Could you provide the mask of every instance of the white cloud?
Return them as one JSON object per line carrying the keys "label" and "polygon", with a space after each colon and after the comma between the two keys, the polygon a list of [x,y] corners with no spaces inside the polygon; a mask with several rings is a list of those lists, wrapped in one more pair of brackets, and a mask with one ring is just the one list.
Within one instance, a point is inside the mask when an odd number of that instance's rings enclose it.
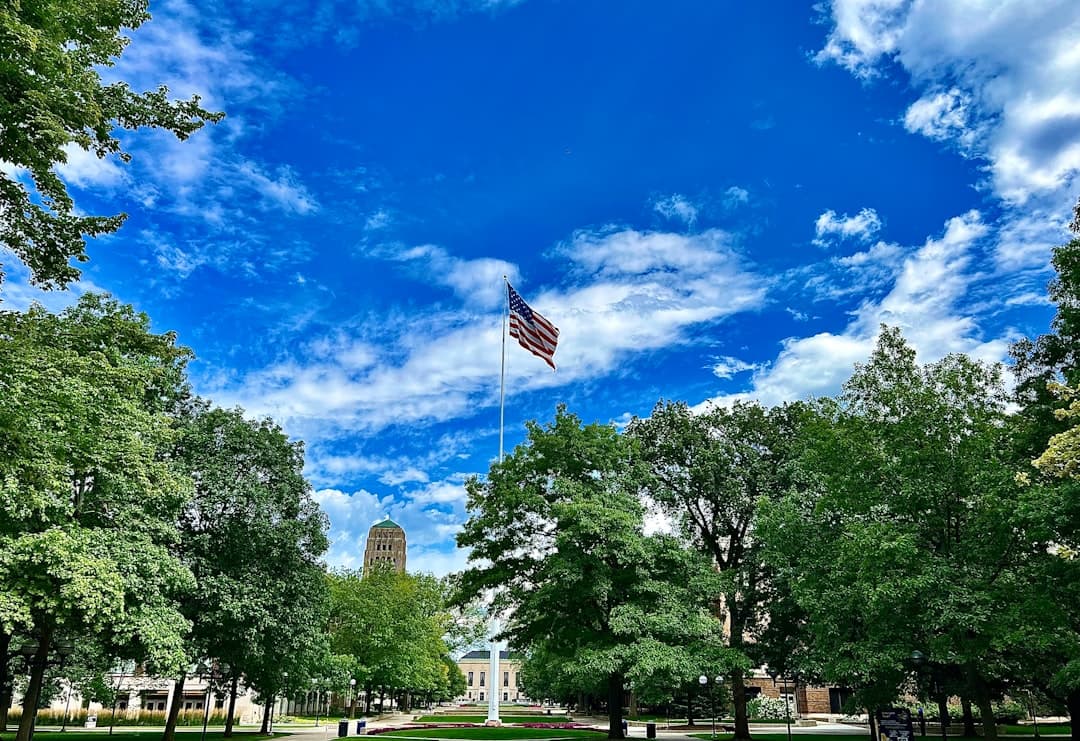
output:
{"label": "white cloud", "polygon": [[873,208],[863,208],[857,214],[850,216],[846,214],[839,216],[831,209],[821,214],[815,222],[815,235],[814,244],[823,247],[830,245],[837,239],[841,240],[850,239],[859,242],[866,242],[873,238],[881,228],[882,224],[880,218]]}
{"label": "white cloud", "polygon": [[731,356],[721,356],[716,358],[712,368],[713,374],[719,378],[724,379],[728,379],[739,373],[756,369],[758,366]]}
{"label": "white cloud", "polygon": [[[1003,0],[989,5],[981,0],[953,0],[945,3],[922,0],[834,0],[829,6],[832,27],[826,44],[816,57],[819,62],[835,62],[866,80],[894,62],[911,76],[912,85],[920,94],[903,115],[906,129],[950,144],[985,163],[989,189],[1003,202],[1002,235],[997,255],[1000,269],[1045,265],[1048,245],[1062,241],[1059,225],[1080,191],[1080,52],[1080,4],[1072,0]],[[1036,237],[1026,246],[1013,238],[1018,231]]]}
{"label": "white cloud", "polygon": [[680,220],[690,227],[696,222],[698,214],[698,208],[682,195],[675,194],[658,200],[653,205],[654,210],[669,219]]}
{"label": "white cloud", "polygon": [[374,231],[384,229],[391,224],[392,218],[389,212],[384,209],[379,209],[368,216],[365,222],[365,231]]}
{"label": "white cloud", "polygon": [[[330,548],[323,559],[332,567],[356,569],[361,567],[369,527],[389,516],[405,530],[407,542],[407,567],[410,572],[426,571],[440,576],[464,568],[468,551],[448,547],[464,521],[464,489],[459,482],[436,482],[411,495],[379,495],[363,489],[350,493],[333,488],[320,489],[312,495],[329,519]],[[434,503],[443,506],[454,504],[452,513],[426,506]]]}
{"label": "white cloud", "polygon": [[299,181],[295,173],[288,166],[282,166],[277,169],[276,176],[267,175],[257,164],[246,160],[237,167],[238,174],[246,179],[248,185],[263,197],[265,207],[278,207],[288,212],[305,215],[318,209],[318,205],[314,198]]}
{"label": "white cloud", "polygon": [[928,94],[911,104],[904,116],[904,125],[907,130],[938,141],[956,140],[964,151],[969,150],[975,141],[976,133],[969,125],[969,107],[971,103],[970,97],[955,88],[945,91]]}
{"label": "white cloud", "polygon": [[749,190],[738,186],[731,186],[725,191],[724,206],[730,209],[749,201]]}
{"label": "white cloud", "polygon": [[785,339],[777,359],[755,372],[747,391],[717,397],[702,403],[698,408],[711,404],[727,404],[737,399],[756,399],[768,406],[800,398],[836,393],[851,373],[853,364],[869,357],[881,323],[899,326],[925,362],[931,362],[951,352],[963,352],[985,361],[1000,361],[1005,357],[1009,338],[983,340],[975,315],[965,311],[961,303],[979,277],[968,272],[972,251],[990,232],[977,211],[948,220],[942,237],[929,239],[895,268],[892,289],[879,301],[866,301],[857,310],[846,328],[838,334],[826,332],[806,337]]}
{"label": "white cloud", "polygon": [[414,263],[422,268],[420,272],[426,280],[435,282],[451,288],[457,296],[471,303],[491,307],[505,304],[505,285],[503,279],[504,275],[513,283],[518,281],[519,275],[517,266],[505,260],[490,258],[464,259],[451,255],[442,247],[427,244],[404,249],[383,247],[373,250],[373,255],[404,263]]}
{"label": "white cloud", "polygon": [[[727,234],[716,229],[693,235],[619,230],[603,232],[580,232],[556,249],[556,255],[567,262],[576,285],[564,290],[543,290],[530,286],[517,286],[531,306],[559,326],[562,332],[556,357],[559,373],[546,372],[543,363],[510,343],[506,362],[508,394],[566,385],[584,379],[596,379],[618,370],[625,360],[640,353],[692,342],[697,336],[693,329],[763,305],[767,283],[744,267]],[[247,375],[238,383],[228,378],[206,393],[222,405],[237,403],[257,415],[268,414],[288,425],[291,433],[305,436],[324,429],[372,431],[391,425],[426,423],[469,417],[497,402],[502,320],[498,302],[481,312],[442,309],[433,314],[406,313],[373,329],[370,323],[354,328],[357,337],[384,326],[386,334],[363,338],[370,350],[359,363],[333,348],[325,354],[303,353]],[[468,264],[491,267],[486,261],[457,261],[438,248],[422,247],[408,257],[419,260],[445,260],[450,267]],[[455,270],[448,270],[446,280],[454,281]]]}
{"label": "white cloud", "polygon": [[126,174],[119,164],[111,157],[101,158],[77,145],[68,143],[63,149],[67,161],[56,166],[57,172],[65,182],[79,188],[98,188],[111,189],[127,182]]}

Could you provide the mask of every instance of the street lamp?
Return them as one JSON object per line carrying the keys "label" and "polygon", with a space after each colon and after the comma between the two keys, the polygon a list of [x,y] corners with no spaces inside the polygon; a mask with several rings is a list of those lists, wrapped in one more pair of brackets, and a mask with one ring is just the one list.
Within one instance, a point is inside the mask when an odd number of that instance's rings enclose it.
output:
{"label": "street lamp", "polygon": [[355,718],[356,698],[356,693],[355,689],[357,683],[355,678],[350,678],[349,682],[350,692],[350,719]]}
{"label": "street lamp", "polygon": [[321,710],[320,697],[321,699],[321,689],[319,685],[319,681],[315,678],[311,678],[310,683],[316,688],[316,713],[315,724],[317,728],[319,725],[319,718]]}
{"label": "street lamp", "polygon": [[[712,739],[716,739],[716,705],[715,701],[714,688],[720,686],[723,682],[723,677],[719,675],[715,677],[713,685],[709,686],[709,691],[712,719]],[[706,687],[709,683],[709,678],[705,675],[699,675],[698,682],[702,687]]]}
{"label": "street lamp", "polygon": [[[774,669],[768,669],[767,672],[771,678],[775,687],[778,678],[781,678],[785,707],[785,717],[787,733],[787,741],[791,741],[791,709],[789,700],[788,685],[789,679],[787,675]],[[797,676],[793,678],[797,684]]]}
{"label": "street lamp", "polygon": [[[947,729],[948,723],[947,701],[940,701],[940,695],[942,691],[938,684],[937,675],[931,666],[930,673],[931,691],[938,700],[939,708],[939,720],[941,724],[941,735],[942,741],[947,741],[948,737],[948,733]],[[925,654],[918,650],[913,650],[909,658],[917,674],[922,674],[922,668],[930,663]],[[925,736],[925,717],[919,721],[922,728],[922,735]]]}

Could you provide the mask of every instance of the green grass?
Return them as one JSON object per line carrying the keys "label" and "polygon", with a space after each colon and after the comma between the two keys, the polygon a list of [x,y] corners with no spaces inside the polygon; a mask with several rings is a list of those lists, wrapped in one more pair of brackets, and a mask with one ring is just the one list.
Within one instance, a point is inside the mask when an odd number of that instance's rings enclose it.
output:
{"label": "green grass", "polygon": [[[65,732],[55,731],[34,731],[34,741],[71,741],[73,736],[85,737],[90,735],[108,737],[108,728],[89,729],[73,728]],[[122,737],[123,741],[161,741],[162,730],[129,730],[119,726],[114,729],[113,735]],[[232,738],[238,741],[258,741],[288,734],[276,733],[271,736],[263,735],[253,731],[234,731]],[[201,729],[178,729],[176,733],[178,739],[189,741],[198,741],[201,737]],[[207,741],[224,741],[223,731],[207,731],[206,736]],[[16,734],[14,729],[0,734],[1,741],[14,741]]]}
{"label": "green grass", "polygon": [[588,730],[574,730],[506,727],[451,728],[406,729],[378,734],[378,737],[389,736],[400,737],[448,739],[467,739],[505,741],[521,739],[597,739],[606,738],[606,733]]}
{"label": "green grass", "polygon": [[[483,723],[487,718],[486,714],[482,715],[426,715],[419,718],[416,722],[427,723],[443,722],[448,723]],[[567,717],[563,714],[554,715],[519,715],[508,713],[499,713],[503,722],[518,723],[530,722],[534,723],[549,722],[565,722]]]}
{"label": "green grass", "polygon": [[[1038,728],[1040,735],[1067,734],[1071,733],[1071,726],[1067,723],[1039,723]],[[1003,733],[1011,735],[1033,735],[1035,731],[1035,726],[1028,724],[1023,725],[1014,725],[998,726],[999,735]]]}

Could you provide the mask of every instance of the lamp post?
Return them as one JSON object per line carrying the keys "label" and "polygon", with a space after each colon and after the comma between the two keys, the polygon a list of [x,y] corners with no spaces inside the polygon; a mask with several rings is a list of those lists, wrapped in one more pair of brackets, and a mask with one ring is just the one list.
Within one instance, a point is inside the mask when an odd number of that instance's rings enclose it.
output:
{"label": "lamp post", "polygon": [[[70,640],[61,639],[54,641],[54,649],[55,657],[50,657],[47,653],[44,660],[44,665],[46,669],[50,666],[63,666],[66,660],[74,651],[74,645]],[[17,652],[24,662],[28,671],[32,671],[35,658],[39,651],[41,645],[36,641],[30,640],[20,646]],[[67,707],[66,706],[62,730],[66,730]],[[70,682],[68,688],[68,702],[70,702]],[[31,739],[34,730],[31,725]]]}
{"label": "lamp post", "polygon": [[321,708],[320,700],[321,696],[321,688],[319,687],[318,680],[312,677],[311,684],[315,687],[316,695],[316,713],[315,724],[317,728],[319,725],[319,719]]}
{"label": "lamp post", "polygon": [[[939,685],[937,675],[933,667],[930,666],[930,675],[931,691],[938,701],[939,707],[939,719],[941,726],[941,735],[942,741],[947,741],[948,737],[948,713],[947,698],[943,700],[941,696],[943,688]],[[925,654],[918,650],[913,650],[909,658],[917,674],[921,674],[923,667],[931,665]]]}
{"label": "lamp post", "polygon": [[708,686],[711,709],[712,721],[711,725],[712,729],[711,734],[712,739],[716,739],[716,707],[714,689],[723,683],[723,677],[719,675],[716,676],[712,685],[709,685],[709,678],[705,675],[700,675],[698,679],[699,684],[703,687]]}
{"label": "lamp post", "polygon": [[349,683],[350,719],[355,718],[356,698],[356,678],[350,678]]}
{"label": "lamp post", "polygon": [[215,674],[212,666],[204,665],[200,667],[200,677],[205,683],[204,710],[204,719],[200,741],[205,741],[210,710],[210,693],[211,687]]}
{"label": "lamp post", "polygon": [[[775,669],[768,669],[767,672],[772,679],[774,686],[776,685],[778,677],[781,680],[785,706],[785,716],[787,735],[787,741],[791,741],[791,710],[789,698],[788,687],[789,677],[785,673],[776,671]],[[797,686],[797,676],[790,678],[795,681]]]}

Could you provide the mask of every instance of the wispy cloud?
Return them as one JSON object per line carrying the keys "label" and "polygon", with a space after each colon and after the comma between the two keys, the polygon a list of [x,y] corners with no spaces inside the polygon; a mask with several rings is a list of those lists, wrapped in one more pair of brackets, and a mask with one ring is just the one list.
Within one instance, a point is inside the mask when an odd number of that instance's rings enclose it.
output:
{"label": "wispy cloud", "polygon": [[[695,235],[617,230],[602,232],[581,231],[556,249],[555,255],[569,263],[571,288],[524,291],[531,305],[561,327],[558,374],[544,372],[526,354],[512,355],[507,365],[507,386],[514,394],[603,377],[637,354],[694,341],[690,328],[716,323],[737,313],[757,309],[764,300],[767,282],[745,267],[728,234],[714,229]],[[479,313],[455,310],[403,316],[391,333],[370,338],[370,352],[359,362],[340,350],[300,356],[246,374],[238,385],[230,381],[209,393],[222,403],[238,403],[256,414],[269,414],[292,425],[292,429],[378,430],[392,425],[421,424],[468,418],[497,401],[491,380],[497,371],[502,319],[497,305]],[[443,250],[427,246],[401,259],[457,262]]]}
{"label": "wispy cloud", "polygon": [[685,197],[678,194],[672,195],[655,201],[653,205],[654,210],[669,219],[678,220],[692,227],[698,218],[698,208]]}
{"label": "wispy cloud", "polygon": [[999,225],[998,265],[1004,271],[1046,264],[1049,246],[1061,241],[1063,219],[1080,190],[1080,59],[1076,42],[1080,29],[1080,4],[1066,0],[1032,3],[1025,0],[1008,0],[995,4],[991,12],[980,0],[955,0],[946,4],[887,0],[834,0],[826,6],[832,30],[816,58],[821,63],[837,63],[862,79],[871,79],[894,62],[907,72],[919,95],[902,117],[907,130],[956,147],[962,154],[984,161],[988,188],[1001,201],[1005,211]]}
{"label": "wispy cloud", "polygon": [[983,276],[971,271],[972,253],[990,231],[978,212],[972,211],[948,221],[941,236],[930,238],[895,267],[890,291],[880,300],[863,302],[842,333],[824,332],[806,337],[794,337],[784,340],[778,358],[756,370],[746,391],[719,396],[702,403],[702,408],[711,404],[727,404],[736,399],[755,399],[769,405],[811,396],[835,393],[850,374],[854,363],[866,360],[882,323],[899,326],[925,362],[936,360],[951,352],[964,352],[986,361],[999,361],[1004,358],[1010,338],[983,339],[977,312],[970,306],[972,289]]}

